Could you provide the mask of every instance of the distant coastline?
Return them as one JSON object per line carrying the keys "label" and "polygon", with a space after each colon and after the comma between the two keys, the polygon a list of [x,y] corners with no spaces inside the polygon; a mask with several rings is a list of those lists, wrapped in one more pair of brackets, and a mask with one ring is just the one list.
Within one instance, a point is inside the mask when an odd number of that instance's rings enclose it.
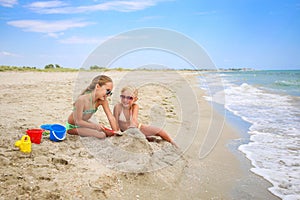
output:
{"label": "distant coastline", "polygon": [[61,67],[58,65],[53,65],[49,64],[51,65],[47,65],[43,68],[41,68],[26,66],[12,66],[0,65],[0,72],[9,71],[28,71],[49,72],[66,72],[87,71],[132,71],[136,70],[143,71],[141,70],[150,71],[201,71],[211,71],[215,72],[234,71],[255,71],[255,69],[251,68],[231,68],[225,69],[227,68],[211,69],[204,69],[206,68],[200,69],[186,69],[160,68],[153,68],[149,67],[143,68],[134,69],[126,68],[118,67],[120,68],[108,68],[104,67],[92,66],[88,69],[84,68],[67,68]]}

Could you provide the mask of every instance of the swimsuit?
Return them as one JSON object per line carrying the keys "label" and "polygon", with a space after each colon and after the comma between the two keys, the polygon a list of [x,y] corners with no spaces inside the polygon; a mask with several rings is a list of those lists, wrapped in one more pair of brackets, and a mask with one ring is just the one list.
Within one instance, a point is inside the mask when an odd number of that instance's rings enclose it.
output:
{"label": "swimsuit", "polygon": [[[123,106],[119,116],[119,120],[123,122],[127,122],[127,120],[123,111]],[[132,117],[130,115],[130,121]]]}
{"label": "swimsuit", "polygon": [[66,123],[66,131],[76,128],[80,128],[80,126],[78,126],[71,124],[67,122]]}
{"label": "swimsuit", "polygon": [[94,109],[85,110],[84,109],[83,114],[92,114],[96,113],[98,109],[96,108]]}
{"label": "swimsuit", "polygon": [[[124,122],[125,122],[126,124],[127,120],[123,111],[123,106],[122,109],[119,115],[119,121]],[[142,125],[142,123],[139,123],[137,128],[140,129]],[[132,119],[132,115],[130,115],[130,122]]]}
{"label": "swimsuit", "polygon": [[[95,114],[93,113],[97,112],[98,108],[93,108],[94,106],[92,104],[92,94],[90,98],[91,104],[90,109],[86,110],[83,111],[83,115],[88,114]],[[71,129],[78,128],[80,128],[80,126],[74,125],[67,122],[66,123],[66,129],[67,131]],[[74,111],[77,109],[74,107],[73,110]]]}

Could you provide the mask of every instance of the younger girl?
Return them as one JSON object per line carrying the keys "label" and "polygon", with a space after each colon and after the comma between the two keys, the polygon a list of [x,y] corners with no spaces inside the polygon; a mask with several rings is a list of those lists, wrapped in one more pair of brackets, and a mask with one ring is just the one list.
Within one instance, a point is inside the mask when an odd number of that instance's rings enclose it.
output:
{"label": "younger girl", "polygon": [[111,78],[107,76],[103,75],[99,75],[93,79],[91,83],[82,93],[75,102],[73,111],[68,118],[66,125],[67,133],[74,135],[87,136],[92,136],[98,138],[105,138],[106,136],[110,136],[114,134],[114,132],[107,131],[103,125],[89,121],[92,116],[97,110],[100,105],[102,106],[105,113],[113,130],[117,130],[116,121],[109,107],[107,97],[111,95],[111,92],[113,87],[113,83]]}
{"label": "younger girl", "polygon": [[138,99],[138,93],[137,89],[130,87],[124,87],[121,91],[121,96],[120,94],[121,102],[115,105],[114,110],[114,116],[117,122],[117,128],[123,131],[127,130],[129,128],[133,127],[137,127],[146,137],[153,136],[159,136],[165,140],[171,143],[177,147],[175,143],[165,131],[157,127],[142,124],[138,122],[138,114],[139,106],[135,103]]}

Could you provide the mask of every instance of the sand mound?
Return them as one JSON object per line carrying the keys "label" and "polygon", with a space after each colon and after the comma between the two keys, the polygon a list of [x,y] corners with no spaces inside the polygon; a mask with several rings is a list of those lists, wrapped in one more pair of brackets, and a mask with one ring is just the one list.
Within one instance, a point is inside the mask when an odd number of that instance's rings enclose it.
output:
{"label": "sand mound", "polygon": [[142,133],[136,128],[132,128],[127,130],[122,136],[111,137],[104,140],[98,140],[94,138],[90,138],[86,137],[81,139],[83,143],[90,153],[92,155],[107,167],[121,172],[140,173],[155,171],[164,168],[168,166],[172,166],[178,160],[182,159],[180,150],[175,147],[169,143],[164,141],[159,143],[154,142],[150,143],[148,141]]}

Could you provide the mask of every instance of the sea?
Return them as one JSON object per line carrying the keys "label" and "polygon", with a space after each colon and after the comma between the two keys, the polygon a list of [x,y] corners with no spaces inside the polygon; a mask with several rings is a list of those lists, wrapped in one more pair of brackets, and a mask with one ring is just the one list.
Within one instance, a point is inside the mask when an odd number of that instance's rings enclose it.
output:
{"label": "sea", "polygon": [[200,87],[206,90],[206,100],[209,101],[219,109],[221,106],[229,115],[233,115],[241,120],[236,120],[244,133],[241,133],[241,137],[245,137],[244,141],[236,147],[251,161],[252,166],[251,171],[269,181],[273,186],[267,189],[275,195],[283,199],[293,200],[300,199],[300,70],[251,70],[247,71],[225,71],[209,72],[205,73],[199,77]]}

